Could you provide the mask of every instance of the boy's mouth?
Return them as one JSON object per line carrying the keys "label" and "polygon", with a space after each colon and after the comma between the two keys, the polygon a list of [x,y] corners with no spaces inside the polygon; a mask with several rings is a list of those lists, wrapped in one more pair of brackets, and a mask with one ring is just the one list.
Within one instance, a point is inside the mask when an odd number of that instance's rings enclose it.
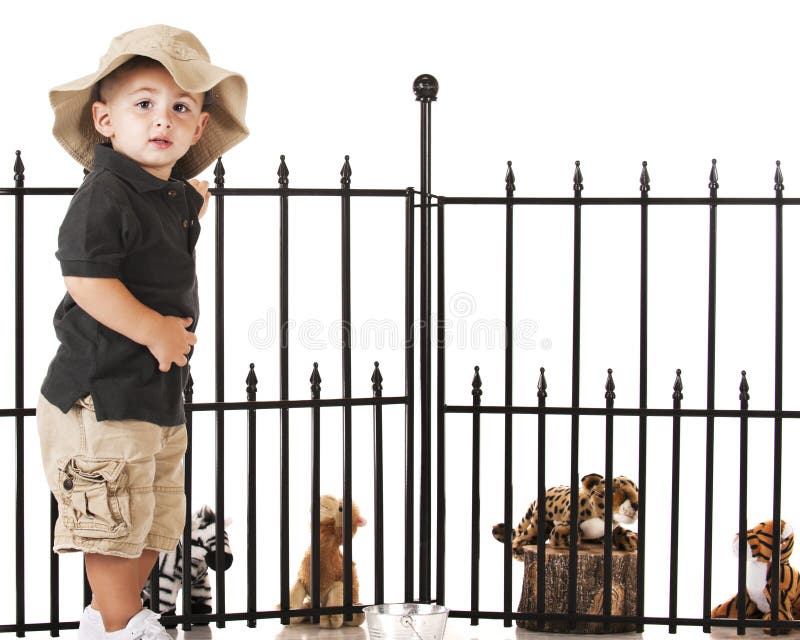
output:
{"label": "boy's mouth", "polygon": [[160,138],[156,137],[157,138],[151,138],[149,142],[160,148],[166,148],[168,147],[173,143],[169,140],[164,138]]}

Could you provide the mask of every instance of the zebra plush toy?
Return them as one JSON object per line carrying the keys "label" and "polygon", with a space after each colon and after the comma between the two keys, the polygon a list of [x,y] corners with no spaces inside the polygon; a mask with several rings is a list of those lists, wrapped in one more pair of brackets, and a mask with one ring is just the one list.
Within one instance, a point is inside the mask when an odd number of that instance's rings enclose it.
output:
{"label": "zebra plush toy", "polygon": [[[216,517],[214,511],[205,504],[193,515],[191,525],[191,614],[207,614],[212,612],[210,582],[207,569],[216,570]],[[174,615],[176,611],[176,604],[178,593],[182,586],[183,568],[183,542],[179,542],[175,551],[169,553],[161,552],[158,559],[159,575],[159,604],[158,611],[163,615]],[[224,536],[224,561],[223,572],[231,566],[233,558],[229,545],[227,530]],[[142,594],[144,607],[150,607],[150,582],[148,581]],[[230,526],[230,519],[225,519],[225,527]]]}

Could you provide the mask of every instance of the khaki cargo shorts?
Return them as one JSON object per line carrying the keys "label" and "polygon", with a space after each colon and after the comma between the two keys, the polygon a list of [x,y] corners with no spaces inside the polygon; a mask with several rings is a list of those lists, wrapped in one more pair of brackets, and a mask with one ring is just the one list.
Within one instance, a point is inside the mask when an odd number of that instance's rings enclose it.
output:
{"label": "khaki cargo shorts", "polygon": [[152,423],[133,420],[97,422],[91,400],[88,396],[74,405],[66,415],[40,395],[37,418],[44,468],[48,483],[58,503],[58,516],[54,532],[54,551],[58,553],[76,551],[133,558],[139,557],[144,549],[173,552],[184,529],[185,505],[183,459],[187,443],[186,426],[161,427]]}

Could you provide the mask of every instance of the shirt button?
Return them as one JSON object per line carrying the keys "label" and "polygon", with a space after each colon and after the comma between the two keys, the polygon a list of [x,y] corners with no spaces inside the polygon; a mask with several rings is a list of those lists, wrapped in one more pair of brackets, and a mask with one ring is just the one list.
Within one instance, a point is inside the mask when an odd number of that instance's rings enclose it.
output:
{"label": "shirt button", "polygon": [[184,229],[188,229],[190,225],[190,221],[187,219],[183,219],[182,222],[182,226]]}
{"label": "shirt button", "polygon": [[69,478],[69,477],[64,480],[63,485],[64,489],[68,491],[72,490],[73,486],[73,482],[72,478]]}
{"label": "shirt button", "polygon": [[177,191],[174,189],[169,189],[167,192],[168,197],[173,198],[175,198],[177,195]]}

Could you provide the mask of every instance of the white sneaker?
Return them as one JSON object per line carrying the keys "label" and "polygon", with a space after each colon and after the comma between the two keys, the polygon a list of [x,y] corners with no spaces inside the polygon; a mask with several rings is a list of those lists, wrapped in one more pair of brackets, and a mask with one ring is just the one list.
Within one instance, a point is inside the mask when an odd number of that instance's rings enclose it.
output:
{"label": "white sneaker", "polygon": [[79,621],[78,634],[78,640],[103,640],[103,636],[105,632],[101,613],[87,604]]}
{"label": "white sneaker", "polygon": [[173,640],[159,621],[160,615],[156,613],[148,608],[144,608],[131,618],[125,628],[120,630],[104,634],[104,640]]}

